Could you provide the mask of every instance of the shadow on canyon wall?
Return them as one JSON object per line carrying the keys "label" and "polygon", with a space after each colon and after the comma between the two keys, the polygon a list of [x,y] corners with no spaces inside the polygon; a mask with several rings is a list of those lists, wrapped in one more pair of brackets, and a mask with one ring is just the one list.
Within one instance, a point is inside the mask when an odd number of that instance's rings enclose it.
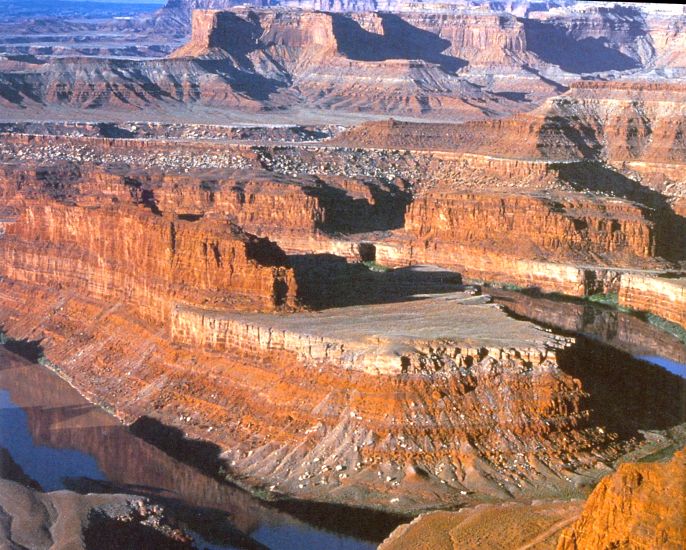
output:
{"label": "shadow on canyon wall", "polygon": [[148,416],[142,416],[129,426],[130,433],[163,451],[168,455],[183,463],[190,465],[213,477],[221,477],[219,473],[225,466],[220,458],[221,448],[214,443],[186,438],[182,430],[165,424]]}
{"label": "shadow on canyon wall", "polygon": [[365,183],[371,198],[355,198],[342,189],[327,185],[305,188],[306,194],[316,197],[324,211],[324,218],[318,225],[318,229],[330,234],[340,233],[349,234],[391,230],[404,227],[406,210],[412,199],[411,194],[397,186],[390,186],[383,188],[372,183]]}
{"label": "shadow on canyon wall", "polygon": [[[257,101],[267,101],[271,95],[290,84],[287,79],[283,81],[261,75],[250,68],[245,69],[241,67],[232,66],[227,60],[197,59],[193,61],[210,75],[212,75],[224,81],[224,84],[236,92]],[[200,99],[200,92],[198,89],[198,95],[196,99]]]}
{"label": "shadow on canyon wall", "polygon": [[324,529],[337,532],[346,535],[369,541],[378,541],[380,532],[390,533],[398,526],[411,520],[414,516],[406,516],[369,509],[352,508],[335,504],[291,499],[274,502],[272,506],[297,518],[320,526]]}
{"label": "shadow on canyon wall", "polygon": [[[573,31],[560,26],[553,21],[540,21],[533,19],[523,19],[527,48],[534,53],[545,62],[558,66],[565,71],[575,73],[590,73],[614,70],[623,71],[641,67],[640,62],[612,46],[605,37],[595,38],[596,37],[577,38],[573,36]],[[646,30],[639,20],[633,20],[628,31],[631,38],[636,38],[647,34]],[[613,21],[607,19],[604,24],[612,25]]]}
{"label": "shadow on canyon wall", "polygon": [[[18,359],[13,363],[0,363],[0,378],[15,404],[25,411],[31,437],[36,444],[57,449],[72,449],[93,456],[106,479],[71,478],[63,480],[67,489],[80,493],[120,493],[144,495],[162,504],[179,520],[211,542],[243,548],[263,548],[248,535],[262,525],[267,526],[288,520],[280,511],[332,532],[378,543],[407,518],[388,513],[287,499],[274,502],[262,502],[225,479],[226,465],[219,456],[220,449],[214,443],[187,438],[182,431],[146,416],[139,418],[129,429],[97,407],[87,402],[67,383],[46,369],[33,366]],[[31,483],[21,470],[5,458],[0,447],[0,475],[8,474],[17,481]],[[38,344],[22,341],[19,351],[35,348]],[[35,356],[35,351],[26,355]]]}
{"label": "shadow on canyon wall", "polygon": [[602,146],[595,129],[587,125],[582,124],[572,125],[567,117],[552,114],[547,114],[540,128],[536,147],[541,154],[543,158],[584,159],[599,159],[602,152]]}
{"label": "shadow on canyon wall", "polygon": [[384,13],[379,15],[384,35],[368,32],[352,19],[344,15],[332,14],[334,32],[340,52],[350,59],[362,61],[384,61],[393,59],[406,60],[420,60],[437,64],[445,71],[453,73],[468,65],[465,60],[442,53],[451,46],[450,42],[434,33],[420,29],[406,22],[398,15]]}
{"label": "shadow on canyon wall", "polygon": [[[448,271],[424,271],[411,267],[385,271],[377,271],[361,263],[348,263],[344,258],[330,254],[305,254],[289,256],[289,261],[294,270],[298,289],[298,298],[301,304],[312,309],[321,309],[359,305],[399,302],[411,300],[416,295],[435,294],[459,291],[462,287],[461,275]],[[373,253],[369,252],[369,259],[373,262]]]}
{"label": "shadow on canyon wall", "polygon": [[590,425],[606,426],[609,430],[618,434],[623,440],[639,436],[639,430],[658,430],[670,428],[686,422],[686,380],[660,367],[637,359],[626,353],[586,337],[577,335],[577,344],[559,353],[559,365],[562,370],[580,380],[584,391],[588,394],[586,405],[591,411]]}

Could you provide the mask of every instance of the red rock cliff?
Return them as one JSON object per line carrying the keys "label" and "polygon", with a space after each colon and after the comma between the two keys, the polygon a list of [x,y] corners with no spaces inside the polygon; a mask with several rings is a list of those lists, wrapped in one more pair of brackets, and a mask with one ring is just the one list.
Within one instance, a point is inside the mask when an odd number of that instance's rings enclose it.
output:
{"label": "red rock cliff", "polygon": [[1,272],[14,280],[49,286],[65,286],[104,300],[124,301],[135,304],[144,317],[162,323],[168,321],[171,309],[176,303],[197,304],[213,303],[219,306],[243,309],[270,310],[294,305],[295,283],[292,271],[285,266],[285,256],[273,243],[247,234],[233,226],[215,221],[191,222],[171,216],[160,216],[141,206],[115,204],[99,206],[77,205],[46,200],[23,205],[16,220],[6,225],[4,237],[0,240]]}
{"label": "red rock cliff", "polygon": [[587,501],[580,519],[562,534],[556,550],[580,550],[594,548],[614,548],[624,550],[639,548],[649,548],[669,550],[682,549],[686,543],[686,450],[681,450],[667,463],[634,464],[630,463],[621,465],[617,472],[602,480]]}

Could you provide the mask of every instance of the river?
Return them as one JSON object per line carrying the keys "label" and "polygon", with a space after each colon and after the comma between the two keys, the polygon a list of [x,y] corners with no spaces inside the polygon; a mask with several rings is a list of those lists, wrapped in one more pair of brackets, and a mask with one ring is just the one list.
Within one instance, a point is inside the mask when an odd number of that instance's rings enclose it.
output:
{"label": "river", "polygon": [[[6,448],[16,463],[46,491],[68,489],[83,492],[118,492],[150,496],[172,507],[184,526],[192,532],[201,548],[224,549],[237,547],[236,530],[270,549],[302,549],[359,550],[375,548],[405,518],[369,511],[321,504],[288,503],[288,514],[277,506],[264,503],[238,487],[220,481],[185,463],[180,462],[132,433],[109,414],[89,402],[55,373],[0,346],[0,447]],[[605,307],[575,302],[565,302],[489,288],[489,293],[514,316],[530,319],[565,333],[587,336],[657,365],[686,378],[686,346],[676,338],[637,318]]]}
{"label": "river", "polygon": [[[289,508],[297,518],[259,500],[240,488],[219,481],[184,463],[178,461],[133,434],[113,417],[87,401],[66,382],[48,369],[9,352],[0,346],[0,447],[6,448],[16,463],[46,491],[68,489],[80,492],[122,492],[153,497],[175,508],[175,514],[205,548],[218,549],[234,548],[235,528],[267,547],[277,549],[327,548],[333,550],[365,550],[374,548],[403,518],[367,511],[321,505],[319,513],[313,515],[311,506],[303,506],[301,511],[291,502]],[[322,528],[321,512],[330,512],[330,529]]]}

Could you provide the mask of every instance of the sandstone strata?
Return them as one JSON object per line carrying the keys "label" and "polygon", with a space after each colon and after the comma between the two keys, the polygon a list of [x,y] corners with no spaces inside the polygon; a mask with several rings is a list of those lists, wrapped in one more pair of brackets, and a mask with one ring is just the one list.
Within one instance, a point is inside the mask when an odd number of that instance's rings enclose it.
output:
{"label": "sandstone strata", "polygon": [[[39,201],[15,197],[17,214],[5,227],[2,241],[3,275],[16,280],[51,286],[64,286],[104,300],[124,301],[135,304],[142,316],[158,323],[167,322],[175,303],[223,303],[225,307],[270,310],[294,305],[296,291],[293,273],[285,265],[285,254],[271,242],[245,233],[235,226],[217,221],[189,221],[173,216],[162,216],[147,195],[133,184],[114,188],[120,195],[109,195],[107,186],[97,190],[105,197],[82,195],[73,187],[57,191],[55,199]],[[49,172],[32,181],[37,193],[50,192],[40,187],[51,184]],[[57,178],[66,176],[58,171]],[[78,199],[66,200],[65,195]]]}
{"label": "sandstone strata", "polygon": [[682,548],[686,540],[686,525],[683,520],[686,515],[686,453],[682,449],[668,463],[622,464],[617,472],[602,480],[587,501],[580,519],[562,534],[557,546],[558,550],[590,548],[654,548],[675,549]]}
{"label": "sandstone strata", "polygon": [[[48,35],[40,46],[25,37],[8,40],[6,59],[0,59],[1,104],[21,117],[22,108],[30,108],[50,120],[63,109],[73,113],[96,108],[121,115],[144,110],[169,120],[190,115],[182,105],[193,105],[191,118],[212,121],[217,106],[244,120],[248,113],[268,112],[266,119],[271,122],[274,109],[289,111],[287,121],[306,112],[397,114],[455,120],[475,120],[528,111],[567,88],[580,75],[598,75],[604,78],[643,76],[661,83],[682,77],[685,63],[678,44],[685,17],[680,13],[650,14],[643,8],[560,6],[548,13],[551,4],[493,3],[476,8],[463,4],[349,2],[278,3],[305,9],[277,9],[272,3],[256,2],[253,8],[235,7],[235,2],[213,0],[190,2],[173,0],[166,8],[137,19],[96,24],[85,28],[81,22],[64,23],[63,33]],[[641,111],[629,123],[635,149],[645,142]],[[192,30],[189,42],[174,52],[171,59],[160,59],[187,31]],[[569,155],[581,151],[573,139],[562,139]],[[159,35],[173,36],[176,40],[160,44]],[[64,39],[70,32],[77,33],[76,44]],[[126,33],[135,37],[127,44]],[[555,126],[554,118],[545,124]]]}
{"label": "sandstone strata", "polygon": [[634,309],[653,313],[686,327],[686,278],[679,278],[654,277],[630,273],[622,276],[619,292],[619,304]]}

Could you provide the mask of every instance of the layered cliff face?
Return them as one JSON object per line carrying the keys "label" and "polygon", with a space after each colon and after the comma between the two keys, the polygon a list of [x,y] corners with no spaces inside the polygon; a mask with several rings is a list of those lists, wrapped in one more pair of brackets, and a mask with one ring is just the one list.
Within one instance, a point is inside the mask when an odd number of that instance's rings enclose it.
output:
{"label": "layered cliff face", "polygon": [[558,550],[590,548],[614,548],[627,549],[640,547],[674,549],[682,548],[686,538],[686,526],[683,521],[686,514],[686,451],[680,450],[668,463],[622,464],[616,473],[607,477],[596,487],[586,503],[580,519],[562,534],[557,546]]}
{"label": "layered cliff face", "polygon": [[[483,497],[546,496],[579,491],[586,480],[607,471],[603,465],[634,445],[635,429],[674,425],[679,419],[676,379],[659,369],[633,364],[628,357],[609,357],[600,367],[598,349],[585,351],[569,340],[552,336],[526,323],[514,321],[483,299],[455,296],[411,303],[369,306],[291,316],[245,316],[202,308],[178,308],[170,335],[139,320],[135,307],[75,295],[72,291],[22,283],[3,278],[1,324],[13,337],[40,340],[46,354],[88,398],[112,407],[121,419],[132,421],[144,414],[181,428],[188,437],[209,440],[224,450],[225,469],[251,484],[271,487],[275,491],[312,498],[401,509],[420,509],[430,505],[477,501]],[[625,408],[599,391],[618,376],[613,365],[622,365],[619,386],[612,382],[612,391],[637,400],[628,426]],[[626,430],[620,442],[614,429]],[[644,407],[647,398],[655,407]]]}
{"label": "layered cliff face", "polygon": [[398,527],[379,547],[384,550],[421,549],[451,549],[456,547],[474,550],[485,547],[533,547],[577,550],[589,548],[656,548],[681,549],[686,538],[686,529],[683,522],[686,485],[685,451],[681,450],[667,463],[636,464],[631,462],[621,465],[617,472],[606,477],[594,490],[582,508],[582,501],[562,502],[536,502],[531,504],[483,505],[454,512],[435,512],[421,515],[410,523]]}
{"label": "layered cliff face", "polygon": [[[483,119],[532,110],[544,100],[561,92],[581,74],[645,75],[646,80],[665,82],[661,70],[678,76],[683,69],[677,41],[684,17],[649,14],[638,8],[605,7],[547,12],[540,6],[490,4],[479,9],[466,5],[395,4],[326,2],[301,9],[265,9],[274,5],[218,10],[211,8],[231,8],[235,2],[177,2],[139,21],[105,27],[100,32],[129,32],[139,37],[127,50],[123,45],[107,57],[107,43],[92,48],[89,59],[56,51],[43,58],[39,47],[21,52],[33,55],[0,59],[1,102],[11,110],[30,107],[47,113],[67,106],[78,109],[105,108],[116,112],[154,108],[160,117],[182,116],[184,109],[179,103],[203,105],[203,115],[213,117],[211,106],[250,111],[286,109],[295,114],[323,110],[350,113],[398,114],[457,120]],[[192,28],[191,40],[172,54],[173,60],[150,60],[151,54],[159,55],[160,46],[146,45],[167,28],[187,29],[189,21]],[[148,55],[132,55],[149,48]],[[514,16],[522,7],[525,17]],[[190,23],[190,8],[197,8]]]}
{"label": "layered cliff face", "polygon": [[402,147],[412,149],[447,150],[487,154],[509,158],[558,160],[603,159],[616,164],[637,160],[648,163],[683,164],[685,150],[682,128],[684,123],[683,100],[685,88],[682,84],[652,83],[648,81],[614,82],[581,81],[572,84],[568,92],[552,98],[530,113],[503,120],[475,122],[456,125],[442,124],[428,125],[397,122],[375,122],[353,128],[336,139],[338,143],[356,143],[371,146]]}
{"label": "layered cliff face", "polygon": [[[349,360],[355,361],[356,338],[343,343],[341,330],[327,330],[330,354],[312,355],[305,325],[290,337],[287,346],[281,347],[275,336],[283,330],[279,317],[244,321],[245,330],[221,342],[221,353],[203,350],[189,335],[205,335],[208,346],[223,329],[219,318],[200,323],[188,318],[173,347],[163,332],[136,321],[131,308],[91,300],[70,293],[2,280],[3,306],[1,324],[15,337],[40,338],[48,356],[88,397],[112,407],[121,418],[131,421],[144,414],[181,428],[188,436],[212,441],[221,446],[227,470],[253,484],[272,486],[275,491],[321,499],[405,509],[466,500],[462,490],[478,498],[488,495],[506,499],[511,494],[553,495],[558,491],[574,490],[575,471],[584,471],[598,461],[589,451],[601,449],[607,460],[620,450],[594,427],[597,420],[590,418],[581,384],[558,366],[556,349],[565,343],[524,323],[511,321],[491,306],[437,302],[433,313],[452,320],[463,315],[472,336],[436,347],[420,333],[415,341],[401,336],[396,343],[399,355],[386,351],[401,373],[381,375],[347,368],[335,352],[334,340],[348,348]],[[395,319],[417,326],[406,303],[385,310],[385,331]],[[489,345],[486,326],[501,325],[503,338]],[[363,308],[358,314],[368,323],[379,313]],[[285,321],[321,326],[317,318]],[[270,331],[274,334],[271,349],[260,345]],[[354,328],[356,321],[342,314],[341,321]],[[420,303],[414,315],[434,306]],[[402,375],[404,355],[411,364]],[[112,369],[130,374],[113,377]],[[551,472],[565,472],[568,481]],[[85,352],[74,356],[74,345]],[[509,397],[502,401],[504,387]],[[132,331],[139,336],[131,343]]]}
{"label": "layered cliff face", "polygon": [[[270,310],[294,306],[296,287],[292,270],[287,268],[285,255],[274,243],[245,233],[236,227],[221,221],[188,221],[172,215],[162,216],[145,192],[138,194],[135,185],[130,186],[127,198],[80,195],[67,185],[66,189],[52,189],[57,198],[46,200],[45,194],[52,193],[44,188],[42,200],[31,199],[19,194],[9,201],[15,207],[15,214],[6,224],[1,242],[4,276],[41,285],[62,285],[105,300],[124,301],[135,304],[142,316],[158,323],[166,323],[175,303],[214,303],[233,308]],[[50,178],[44,174],[42,179],[29,182],[25,191],[29,196],[32,183],[35,192],[45,185],[50,186]]]}
{"label": "layered cliff face", "polygon": [[513,255],[533,259],[537,257],[579,263],[590,258],[614,257],[616,262],[626,265],[644,262],[655,255],[654,222],[650,220],[650,213],[636,205],[629,203],[585,200],[580,197],[554,197],[519,196],[508,194],[447,194],[429,193],[415,199],[407,212],[404,229],[429,248],[431,242],[454,243],[484,249],[492,248],[495,236],[502,232],[497,239],[497,246]]}
{"label": "layered cliff face", "polygon": [[532,14],[526,22],[527,46],[545,61],[557,65],[563,70],[576,73],[587,73],[612,70],[625,70],[639,67],[650,62],[654,55],[652,40],[645,21],[645,17],[641,10],[635,7],[624,8],[618,5],[611,7],[602,6],[564,14],[550,13]]}
{"label": "layered cliff face", "polygon": [[456,270],[471,279],[507,282],[575,295],[617,291],[617,271],[631,266],[665,268],[671,265],[660,256],[668,255],[672,249],[669,239],[673,228],[662,223],[653,210],[629,201],[592,199],[588,195],[566,192],[546,195],[505,193],[501,191],[479,192],[442,191],[432,189],[416,196],[406,211],[404,229],[380,241],[375,241],[375,258],[382,264],[396,266],[418,263],[430,263]]}
{"label": "layered cliff face", "polygon": [[[593,475],[628,448],[634,448],[637,428],[678,424],[671,385],[667,375],[645,371],[653,380],[659,414],[637,414],[631,425],[619,421],[618,410],[599,403],[605,371],[589,372],[595,365],[582,346],[510,317],[473,291],[407,303],[417,292],[439,293],[460,288],[442,272],[408,270],[356,279],[332,257],[288,258],[275,244],[237,229],[236,222],[305,246],[295,234],[321,240],[346,220],[352,227],[378,219],[389,225],[382,204],[400,190],[361,179],[331,175],[293,180],[257,172],[173,175],[139,170],[128,175],[66,164],[25,170],[5,166],[0,185],[7,210],[0,240],[2,267],[0,325],[13,337],[40,341],[46,354],[79,389],[129,422],[147,414],[166,424],[181,426],[188,436],[217,443],[227,470],[249,483],[312,498],[413,509],[490,497],[547,496],[580,489],[583,474]],[[245,310],[282,311],[317,296],[328,283],[332,292],[366,305],[322,312],[285,315],[248,314]],[[535,206],[489,197],[474,201],[470,207],[478,219],[514,219],[507,209],[531,211]],[[419,199],[406,222],[426,239],[420,220],[427,216]],[[601,224],[592,224],[597,245],[626,242],[607,236]],[[433,224],[444,239],[463,230],[459,223]],[[385,285],[397,290],[393,297],[372,290]],[[458,238],[480,238],[474,226]],[[517,230],[534,242],[537,237],[523,225]],[[462,209],[446,221],[466,218]],[[568,227],[553,217],[551,228]]]}
{"label": "layered cliff face", "polygon": [[[597,153],[612,162],[639,160],[646,162],[683,163],[686,158],[686,144],[683,137],[684,114],[683,110],[684,86],[677,84],[654,84],[646,81],[631,83],[607,83],[582,81],[574,85],[569,93],[554,99],[537,111],[541,113],[546,109],[545,118],[550,123],[557,121],[570,127],[566,131],[568,139],[574,138],[572,128],[576,128],[579,135],[584,137],[587,148],[594,149],[593,139],[598,141]],[[555,154],[548,150],[546,142],[542,138],[537,145],[542,153],[549,157]],[[572,118],[572,113],[577,114],[577,119]]]}
{"label": "layered cliff face", "polygon": [[651,312],[686,327],[686,278],[680,277],[674,278],[656,277],[640,274],[627,274],[622,277],[619,294],[619,304],[638,310]]}
{"label": "layered cliff face", "polygon": [[[185,145],[177,148],[149,141],[88,139],[74,139],[75,151],[85,156],[102,155],[110,162],[133,162],[140,167],[126,175],[96,169],[78,184],[87,193],[105,193],[124,202],[134,189],[138,196],[147,196],[161,213],[208,221],[221,216],[259,236],[269,238],[290,253],[328,253],[350,259],[374,260],[393,267],[427,262],[458,270],[469,279],[508,282],[576,295],[618,290],[618,273],[628,268],[674,270],[683,259],[681,220],[661,193],[596,162],[549,162],[506,159],[473,154],[412,151],[368,150],[313,146],[291,147],[231,147]],[[41,158],[52,155],[61,138],[17,140],[16,149]],[[158,148],[188,174],[161,173],[141,166],[159,162]],[[330,258],[316,268],[328,278],[350,272]],[[212,169],[193,169],[194,159],[201,155]],[[314,271],[310,267],[300,270],[300,274]]]}
{"label": "layered cliff face", "polygon": [[[350,16],[319,12],[258,11],[248,12],[196,11],[193,16],[193,32],[190,42],[171,56],[176,58],[199,57],[224,59],[224,64],[235,64],[239,69],[252,73],[253,87],[266,78],[281,86],[297,86],[298,92],[309,104],[331,109],[422,113],[439,110],[470,118],[482,116],[486,109],[501,110],[516,109],[515,103],[504,97],[497,97],[457,76],[455,72],[469,62],[460,55],[468,55],[478,62],[484,51],[478,46],[491,36],[462,36],[479,17],[457,17],[441,22],[441,29],[424,30],[423,26],[431,28],[431,21],[416,21],[390,14],[373,13]],[[449,49],[450,41],[441,36],[443,26],[458,34],[449,38],[464,42],[464,48],[456,42],[453,50]],[[497,16],[484,23],[502,33],[506,27]],[[505,61],[503,52],[492,55],[492,63],[502,65]],[[505,48],[517,38],[505,37],[497,40]],[[361,80],[360,73],[374,75]]]}

